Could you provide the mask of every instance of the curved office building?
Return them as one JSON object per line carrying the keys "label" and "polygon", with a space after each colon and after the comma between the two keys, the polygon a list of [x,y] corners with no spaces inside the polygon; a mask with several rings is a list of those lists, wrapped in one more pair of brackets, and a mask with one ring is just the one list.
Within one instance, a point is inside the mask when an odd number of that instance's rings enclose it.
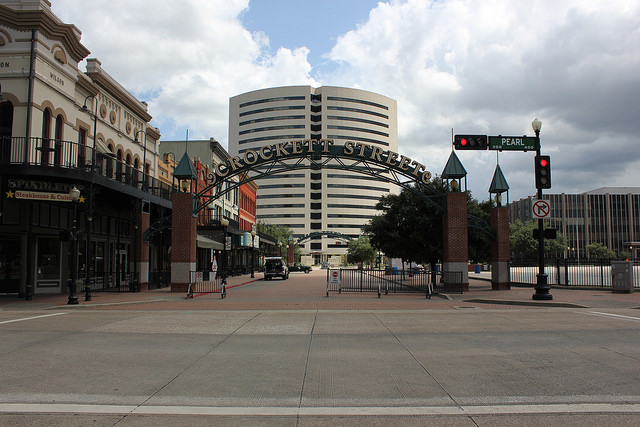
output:
{"label": "curved office building", "polygon": [[[230,98],[229,135],[229,154],[236,155],[267,145],[302,139],[331,139],[337,145],[342,145],[347,141],[366,144],[397,152],[397,108],[395,100],[369,91],[338,87],[290,86],[253,91]],[[396,191],[393,185],[353,171],[317,168],[291,171],[264,177],[258,180],[257,207],[257,218],[259,222],[284,225],[292,229],[294,238],[299,240],[312,233],[335,233],[357,238],[361,233],[361,226],[377,213],[375,205],[381,196]],[[304,255],[313,255],[316,263],[327,260],[329,256],[346,254],[346,243],[335,237],[320,237],[316,234],[315,238],[306,240],[301,246]]]}

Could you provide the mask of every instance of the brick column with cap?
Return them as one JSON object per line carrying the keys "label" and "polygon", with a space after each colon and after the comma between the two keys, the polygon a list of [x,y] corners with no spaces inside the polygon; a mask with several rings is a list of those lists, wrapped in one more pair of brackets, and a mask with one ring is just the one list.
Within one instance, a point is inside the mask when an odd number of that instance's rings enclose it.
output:
{"label": "brick column with cap", "polygon": [[193,214],[193,195],[189,192],[175,192],[172,197],[172,237],[171,256],[171,292],[187,292],[189,283],[189,273],[196,270],[196,245],[197,219]]}
{"label": "brick column with cap", "polygon": [[510,277],[509,272],[510,250],[509,225],[509,215],[507,207],[499,207],[491,209],[491,227],[496,231],[496,240],[492,241],[491,246],[491,256],[492,286],[492,290],[506,290],[510,289]]}
{"label": "brick column with cap", "polygon": [[463,192],[457,193],[453,192],[446,195],[446,214],[444,218],[443,237],[443,258],[444,290],[458,290],[468,291],[469,287],[468,278],[468,229],[467,206],[467,194]]}

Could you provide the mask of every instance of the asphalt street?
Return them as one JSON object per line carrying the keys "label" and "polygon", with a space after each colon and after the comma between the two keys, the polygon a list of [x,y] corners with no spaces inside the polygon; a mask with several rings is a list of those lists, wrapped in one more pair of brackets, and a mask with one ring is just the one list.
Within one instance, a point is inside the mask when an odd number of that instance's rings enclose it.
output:
{"label": "asphalt street", "polygon": [[36,297],[32,302],[2,297],[0,307],[0,425],[140,426],[153,425],[255,425],[278,426],[355,425],[455,425],[463,426],[538,425],[638,425],[640,421],[640,294],[614,294],[604,291],[553,290],[554,303],[527,305],[533,290],[489,291],[486,284],[474,282],[469,293],[425,299],[423,295],[325,295],[326,272],[316,271],[308,275],[294,272],[289,280],[267,282],[245,276],[231,279],[227,299],[215,294],[199,295],[192,299],[163,290],[133,294],[96,294],[93,301],[67,307],[62,296]]}

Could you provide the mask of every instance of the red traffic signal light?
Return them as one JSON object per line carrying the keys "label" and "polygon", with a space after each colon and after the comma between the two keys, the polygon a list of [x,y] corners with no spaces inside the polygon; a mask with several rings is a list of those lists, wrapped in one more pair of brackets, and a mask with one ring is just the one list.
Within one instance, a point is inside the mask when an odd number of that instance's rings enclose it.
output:
{"label": "red traffic signal light", "polygon": [[535,178],[536,188],[541,189],[547,189],[551,188],[551,177],[550,156],[535,156]]}
{"label": "red traffic signal light", "polygon": [[454,146],[456,150],[488,150],[488,140],[487,135],[454,135]]}

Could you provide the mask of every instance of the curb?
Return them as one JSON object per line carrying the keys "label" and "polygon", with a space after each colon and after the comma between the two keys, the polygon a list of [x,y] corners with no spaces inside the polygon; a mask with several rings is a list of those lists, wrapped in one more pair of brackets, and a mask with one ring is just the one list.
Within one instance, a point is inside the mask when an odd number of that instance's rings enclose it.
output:
{"label": "curb", "polygon": [[462,300],[467,303],[473,303],[496,304],[509,305],[532,306],[557,307],[566,308],[590,308],[589,306],[573,303],[557,302],[535,301],[509,300],[499,300],[476,298]]}

